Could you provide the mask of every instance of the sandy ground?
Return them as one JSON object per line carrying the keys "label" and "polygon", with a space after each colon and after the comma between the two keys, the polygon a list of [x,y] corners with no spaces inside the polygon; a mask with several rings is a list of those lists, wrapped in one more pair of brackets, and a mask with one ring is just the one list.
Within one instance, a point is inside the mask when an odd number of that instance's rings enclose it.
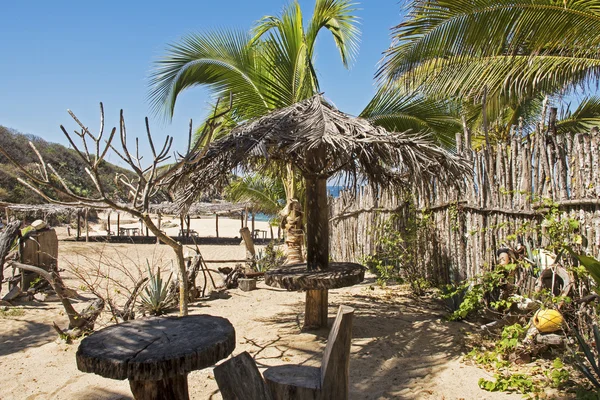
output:
{"label": "sandy ground", "polygon": [[[520,395],[484,392],[476,384],[480,377],[491,378],[485,371],[460,363],[464,324],[445,322],[443,318],[444,311],[434,300],[424,299],[414,300],[398,287],[378,288],[371,277],[358,286],[330,291],[330,325],[339,304],[355,307],[350,373],[350,399],[519,399]],[[111,380],[92,374],[81,373],[77,369],[74,356],[79,343],[67,344],[59,340],[52,328],[53,320],[60,326],[68,325],[59,302],[20,302],[23,316],[0,316],[0,399],[131,399],[128,382]],[[236,329],[237,345],[233,355],[247,351],[253,356],[261,370],[269,366],[289,363],[319,365],[328,330],[304,332],[300,329],[303,316],[304,294],[271,288],[259,281],[258,290],[246,292],[236,289],[227,291],[209,301],[200,301],[190,305],[190,313],[216,315],[228,318]],[[66,284],[80,290],[81,299],[74,306],[80,310],[93,296],[80,289],[81,283],[69,273],[69,266],[78,266],[79,270],[93,271],[100,256],[119,261],[133,272],[149,258],[156,264],[168,265],[172,255],[167,246],[60,242],[59,249],[59,267],[68,269],[63,273]],[[211,368],[189,374],[190,397],[194,399],[221,399]],[[244,259],[244,245],[235,246],[200,246],[206,259]],[[98,324],[98,329],[109,324],[105,316]]]}

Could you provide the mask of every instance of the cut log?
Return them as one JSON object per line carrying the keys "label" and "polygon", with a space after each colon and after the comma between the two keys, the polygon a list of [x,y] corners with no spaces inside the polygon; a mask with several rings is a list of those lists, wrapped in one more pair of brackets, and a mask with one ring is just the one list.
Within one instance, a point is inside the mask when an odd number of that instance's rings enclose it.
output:
{"label": "cut log", "polygon": [[[285,365],[267,369],[264,373],[265,380],[274,400],[326,400],[320,396],[320,380],[321,372],[320,368],[298,365]],[[331,399],[338,399],[336,397]]]}
{"label": "cut log", "polygon": [[272,400],[270,392],[261,375],[253,359],[246,351],[239,355],[230,359],[219,365],[214,370],[215,379],[220,389],[223,400]]}
{"label": "cut log", "polygon": [[349,369],[353,319],[354,309],[347,306],[340,306],[333,326],[330,332],[321,367],[321,387],[323,399],[348,399],[349,389]]}
{"label": "cut log", "polygon": [[348,400],[349,386],[349,368],[352,322],[354,309],[350,307],[340,306],[336,319],[330,332],[320,368],[297,365],[279,366],[268,368],[264,373],[265,380],[275,400],[311,400],[315,399],[324,400]]}
{"label": "cut log", "polygon": [[240,278],[238,281],[239,288],[243,291],[248,292],[256,289],[256,283],[257,283],[255,279]]}
{"label": "cut log", "polygon": [[11,290],[1,299],[4,301],[11,301],[18,297],[21,293],[22,292],[19,286],[13,286]]}
{"label": "cut log", "polygon": [[189,395],[187,377],[188,373],[183,375],[177,375],[171,378],[155,381],[135,381],[129,380],[130,388],[135,399],[146,400],[189,400]]}
{"label": "cut log", "polygon": [[327,270],[307,270],[307,264],[297,264],[287,267],[275,270],[265,272],[265,283],[268,285],[283,288],[290,290],[307,290],[305,310],[305,329],[327,327],[327,293],[328,289],[338,288],[355,285],[363,280],[366,268],[361,265],[355,263],[331,262]]}
{"label": "cut log", "polygon": [[206,315],[193,315],[195,316],[156,318],[132,321],[105,328],[82,340],[76,354],[77,367],[80,371],[93,373],[116,380],[129,379],[131,388],[136,399],[188,399],[187,386],[187,374],[192,371],[209,367],[230,354],[235,347],[235,331],[230,322],[224,318]]}

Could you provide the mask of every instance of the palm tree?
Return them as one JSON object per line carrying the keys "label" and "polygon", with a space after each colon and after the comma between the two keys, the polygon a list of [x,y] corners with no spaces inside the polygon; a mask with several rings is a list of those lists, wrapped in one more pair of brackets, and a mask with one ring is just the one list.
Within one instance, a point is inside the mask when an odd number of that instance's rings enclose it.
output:
{"label": "palm tree", "polygon": [[[215,99],[232,96],[232,110],[220,133],[225,134],[238,123],[265,115],[273,110],[288,106],[310,97],[319,92],[319,85],[314,64],[315,43],[321,32],[326,31],[332,34],[344,66],[349,67],[357,52],[359,32],[353,3],[347,0],[316,0],[314,11],[305,29],[302,11],[296,0],[284,9],[280,16],[266,16],[258,21],[252,32],[222,30],[185,36],[179,43],[170,46],[165,57],[157,63],[151,79],[150,101],[155,111],[164,113],[168,118],[172,117],[177,98],[181,92],[194,86],[204,86],[210,89]],[[302,235],[297,235],[298,227],[302,227],[301,208],[295,191],[297,174],[288,164],[283,182],[286,193],[288,216],[288,238],[297,243],[291,247],[291,251],[301,249]],[[296,260],[303,259],[301,252],[290,257]]]}
{"label": "palm tree", "polygon": [[552,94],[598,81],[600,77],[600,37],[596,33],[600,28],[600,8],[597,0],[416,0],[411,3],[406,20],[394,28],[394,40],[377,75],[385,81],[396,81],[431,94],[446,96],[457,96],[461,99],[478,98],[499,99],[502,95],[508,102],[542,94]]}

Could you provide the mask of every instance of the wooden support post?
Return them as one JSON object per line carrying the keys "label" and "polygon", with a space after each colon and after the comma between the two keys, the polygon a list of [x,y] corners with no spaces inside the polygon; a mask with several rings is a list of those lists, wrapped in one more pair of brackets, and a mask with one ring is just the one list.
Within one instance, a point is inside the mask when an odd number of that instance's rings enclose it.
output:
{"label": "wooden support post", "polygon": [[245,215],[244,221],[245,219],[244,226],[244,227],[248,227],[249,212],[247,206],[244,211],[244,217]]}
{"label": "wooden support post", "polygon": [[304,325],[304,329],[312,329],[316,328],[327,327],[328,311],[328,290],[307,290],[306,293],[305,318]]}
{"label": "wooden support post", "polygon": [[254,234],[255,230],[255,213],[254,209],[252,209],[251,214],[251,233]]}
{"label": "wooden support post", "polygon": [[240,215],[241,221],[241,229],[245,228],[244,227],[244,211],[242,210]]}
{"label": "wooden support post", "polygon": [[240,229],[240,234],[242,238],[244,241],[247,251],[247,258],[252,259],[254,259],[256,254],[254,245],[251,233],[247,227]]}
{"label": "wooden support post", "polygon": [[111,234],[111,222],[110,220],[111,214],[112,213],[108,212],[107,219],[107,234],[110,238]]}
{"label": "wooden support post", "polygon": [[216,237],[219,238],[219,215],[217,214],[215,214],[215,223],[216,233]]}
{"label": "wooden support post", "polygon": [[129,380],[130,388],[135,399],[156,400],[168,399],[173,400],[189,400],[189,395],[187,378],[187,374],[182,375],[178,375],[174,377],[156,381],[149,380],[143,381],[139,381]]}
{"label": "wooden support post", "polygon": [[86,242],[89,242],[89,219],[88,221],[89,215],[89,208],[86,208],[85,211],[85,224],[86,238]]}
{"label": "wooden support post", "polygon": [[187,222],[187,231],[186,235],[189,239],[190,236],[190,232],[191,220],[191,218],[189,214],[186,216]]}
{"label": "wooden support post", "polygon": [[80,238],[81,234],[81,214],[79,210],[78,209],[77,216],[77,232],[76,236],[77,242]]}
{"label": "wooden support post", "polygon": [[120,213],[117,213],[117,235],[120,235]]}
{"label": "wooden support post", "polygon": [[8,224],[10,220],[9,217],[9,208],[7,207],[5,208],[6,220],[6,224]]}
{"label": "wooden support post", "polygon": [[306,178],[306,195],[307,203],[305,208],[306,216],[306,227],[307,231],[306,235],[307,251],[307,266],[308,270],[324,270],[328,268],[329,258],[329,222],[327,198],[327,182],[326,178]]}
{"label": "wooden support post", "polygon": [[[158,222],[157,220],[158,225],[158,229],[161,230],[161,215],[159,212],[157,216]],[[160,240],[157,235],[156,243],[159,244],[160,244]]]}

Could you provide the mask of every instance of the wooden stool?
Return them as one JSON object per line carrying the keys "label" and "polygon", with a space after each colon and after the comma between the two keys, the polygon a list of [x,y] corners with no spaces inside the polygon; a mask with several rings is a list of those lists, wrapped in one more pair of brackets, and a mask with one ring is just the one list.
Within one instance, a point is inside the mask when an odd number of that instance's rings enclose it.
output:
{"label": "wooden stool", "polygon": [[352,322],[354,309],[347,306],[340,306],[333,326],[330,332],[320,368],[298,365],[291,365],[271,367],[263,373],[274,400],[307,400],[311,399],[326,400],[348,400],[350,350],[352,333]]}

